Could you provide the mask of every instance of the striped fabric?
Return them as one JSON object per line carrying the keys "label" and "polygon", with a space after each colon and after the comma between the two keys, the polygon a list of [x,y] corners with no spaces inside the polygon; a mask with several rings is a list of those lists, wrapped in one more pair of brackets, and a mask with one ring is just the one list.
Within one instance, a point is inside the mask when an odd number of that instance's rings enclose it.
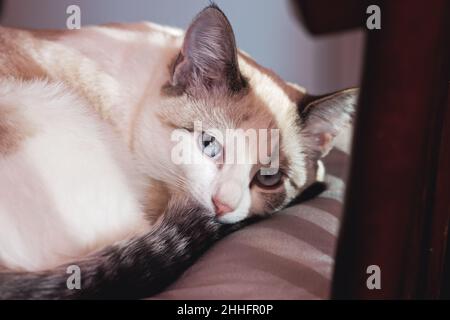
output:
{"label": "striped fabric", "polygon": [[227,237],[211,249],[174,284],[154,298],[167,299],[325,299],[329,297],[335,248],[341,214],[344,189],[344,181],[347,174],[348,155],[342,151],[335,149],[323,160],[327,171],[326,180],[329,188],[316,198],[284,210],[271,218],[248,227]]}

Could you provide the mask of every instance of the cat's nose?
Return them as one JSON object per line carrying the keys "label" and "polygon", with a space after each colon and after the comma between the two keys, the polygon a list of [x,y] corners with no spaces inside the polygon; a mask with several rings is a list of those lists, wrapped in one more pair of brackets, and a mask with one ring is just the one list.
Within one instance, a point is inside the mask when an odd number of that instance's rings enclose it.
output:
{"label": "cat's nose", "polygon": [[215,212],[217,216],[221,216],[229,212],[233,211],[233,209],[228,205],[220,201],[218,197],[213,195],[212,200],[215,210]]}

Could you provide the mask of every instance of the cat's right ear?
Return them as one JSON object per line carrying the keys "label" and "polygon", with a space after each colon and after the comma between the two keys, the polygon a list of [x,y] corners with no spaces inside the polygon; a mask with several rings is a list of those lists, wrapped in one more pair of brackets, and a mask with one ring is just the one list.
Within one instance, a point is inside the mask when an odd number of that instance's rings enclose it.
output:
{"label": "cat's right ear", "polygon": [[239,70],[236,44],[234,34],[231,26],[228,20],[222,11],[215,5],[211,5],[199,13],[193,21],[186,32],[182,47],[172,67],[171,74],[171,86],[179,91],[187,92],[192,95],[203,94],[212,90],[222,91],[225,93],[232,93],[241,90],[245,85],[245,80]]}

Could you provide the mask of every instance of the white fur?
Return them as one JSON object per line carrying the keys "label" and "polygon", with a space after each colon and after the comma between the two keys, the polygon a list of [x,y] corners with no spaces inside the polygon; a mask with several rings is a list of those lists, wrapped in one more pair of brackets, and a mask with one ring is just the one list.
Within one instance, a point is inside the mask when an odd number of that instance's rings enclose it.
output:
{"label": "white fur", "polygon": [[136,232],[143,221],[139,197],[140,187],[130,159],[126,157],[113,132],[107,127],[77,98],[63,86],[39,81],[24,83],[4,79],[0,84],[0,106],[13,106],[23,117],[32,130],[32,136],[24,140],[19,151],[0,158],[0,260],[0,264],[16,269],[37,270],[53,266]]}

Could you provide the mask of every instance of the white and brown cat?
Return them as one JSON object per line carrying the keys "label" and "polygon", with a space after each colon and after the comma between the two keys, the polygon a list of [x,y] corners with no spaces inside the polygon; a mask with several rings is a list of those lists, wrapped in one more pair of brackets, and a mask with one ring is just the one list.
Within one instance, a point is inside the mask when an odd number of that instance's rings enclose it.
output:
{"label": "white and brown cat", "polygon": [[[0,274],[0,298],[139,297],[156,292],[171,281],[215,240],[221,237],[229,224],[254,216],[268,215],[285,206],[316,180],[318,160],[331,149],[333,139],[351,120],[357,90],[348,90],[317,98],[307,95],[301,87],[285,82],[272,72],[260,66],[244,53],[237,50],[232,29],[226,16],[213,4],[200,12],[186,32],[149,23],[98,26],[69,31],[37,31],[0,28],[0,268],[7,270]],[[279,170],[273,175],[261,175],[263,165],[249,149],[246,158],[257,161],[237,164],[218,161],[227,151],[228,144],[214,135],[213,130],[223,131],[230,129],[279,129]],[[176,142],[171,138],[175,129],[190,146],[195,162],[175,164],[171,156]],[[67,290],[65,265],[75,262],[83,273],[81,290]],[[194,123],[201,121],[203,131],[194,130]]]}

